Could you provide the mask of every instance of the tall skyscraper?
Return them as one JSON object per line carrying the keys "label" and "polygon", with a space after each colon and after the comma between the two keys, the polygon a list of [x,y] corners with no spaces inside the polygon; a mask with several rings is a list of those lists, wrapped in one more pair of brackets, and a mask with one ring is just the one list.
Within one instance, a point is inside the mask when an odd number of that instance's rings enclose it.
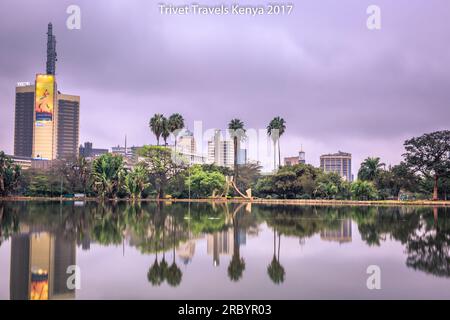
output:
{"label": "tall skyscraper", "polygon": [[55,116],[56,94],[56,84],[54,75],[47,75],[39,74],[36,76],[35,89],[35,106],[34,119],[33,142],[32,157],[36,159],[52,160],[56,158],[57,148],[56,149],[57,131],[56,133],[57,120]]}
{"label": "tall skyscraper", "polygon": [[21,83],[16,86],[14,149],[14,155],[38,159],[53,160],[57,158],[70,158],[78,155],[79,133],[79,118],[80,96],[66,95],[58,92],[55,75],[57,57],[56,50],[56,41],[51,23],[49,23],[47,34],[47,53],[46,74],[37,74],[34,86],[26,83]]}
{"label": "tall skyscraper", "polygon": [[78,156],[79,136],[80,105],[80,96],[75,96],[62,94],[58,94],[57,123],[57,154],[58,158],[66,159],[71,157]]}
{"label": "tall skyscraper", "polygon": [[34,102],[34,96],[35,86],[28,83],[20,83],[16,86],[15,105],[15,114],[14,137],[14,155],[24,157],[31,157],[33,142]]}
{"label": "tall skyscraper", "polygon": [[[229,139],[222,140],[221,130],[216,130],[214,136],[212,140],[208,141],[208,149],[207,162],[215,164],[219,166],[234,168],[234,144],[233,140]],[[238,141],[237,161],[239,165],[243,165],[247,163],[247,150],[240,147],[240,143]]]}
{"label": "tall skyscraper", "polygon": [[177,144],[177,151],[180,152],[194,154],[197,152],[196,144],[193,133],[191,131],[187,130],[183,134],[178,137]]}
{"label": "tall skyscraper", "polygon": [[352,158],[351,154],[339,151],[339,153],[322,155],[320,158],[320,167],[323,171],[328,172],[333,172],[338,174],[344,179],[349,182],[353,181],[353,178],[351,168],[351,164]]}

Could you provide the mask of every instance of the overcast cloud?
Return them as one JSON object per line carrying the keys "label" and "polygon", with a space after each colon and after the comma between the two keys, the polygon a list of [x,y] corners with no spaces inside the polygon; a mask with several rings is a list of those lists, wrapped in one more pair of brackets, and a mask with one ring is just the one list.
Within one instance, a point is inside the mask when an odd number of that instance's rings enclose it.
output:
{"label": "overcast cloud", "polygon": [[[156,141],[148,129],[148,119],[155,113],[183,113],[191,129],[195,120],[202,120],[204,128],[225,128],[231,118],[241,118],[249,128],[265,128],[270,119],[279,114],[287,120],[287,131],[282,140],[283,156],[295,155],[303,144],[308,162],[318,166],[320,154],[343,150],[354,155],[354,173],[363,158],[373,155],[381,156],[385,163],[399,163],[403,150],[403,142],[406,138],[450,127],[450,2],[446,0],[312,0],[296,1],[293,15],[276,17],[222,16],[161,16],[157,4],[162,1],[126,0],[63,1],[49,0],[21,1],[1,0],[0,10],[3,14],[0,23],[0,149],[13,153],[14,88],[17,81],[33,82],[35,73],[45,72],[46,34],[47,23],[52,21],[57,39],[57,82],[60,91],[81,96],[81,142],[92,141],[96,147],[109,147],[122,143],[126,133],[130,144],[139,145]],[[366,28],[366,8],[371,4],[380,5],[382,12],[382,30],[372,32]],[[66,9],[71,4],[80,5],[82,12],[82,30],[71,30],[65,28]],[[204,4],[233,3],[229,1],[197,1]],[[237,1],[243,4],[266,4],[266,1]]]}

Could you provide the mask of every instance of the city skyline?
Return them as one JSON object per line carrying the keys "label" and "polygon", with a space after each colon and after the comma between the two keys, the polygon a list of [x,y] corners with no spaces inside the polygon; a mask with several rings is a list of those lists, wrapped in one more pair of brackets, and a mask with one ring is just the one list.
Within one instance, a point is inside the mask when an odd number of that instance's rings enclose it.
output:
{"label": "city skyline", "polygon": [[[444,41],[450,33],[446,27],[450,14],[450,4],[436,0],[432,3],[443,7],[441,11],[409,1],[377,1],[382,9],[383,25],[380,31],[369,31],[365,26],[367,1],[349,1],[345,7],[329,1],[319,4],[308,1],[297,5],[290,17],[176,17],[159,15],[157,2],[79,2],[82,12],[82,30],[68,30],[65,25],[68,1],[55,2],[41,0],[33,3],[17,1],[3,1],[0,7],[7,7],[10,14],[0,22],[2,41],[0,87],[0,149],[13,154],[14,112],[14,87],[17,82],[32,82],[35,74],[45,72],[45,26],[52,20],[58,43],[57,77],[59,83],[64,83],[64,91],[75,92],[83,97],[83,111],[81,115],[80,142],[91,141],[98,147],[109,147],[121,142],[126,133],[130,146],[155,143],[147,124],[152,114],[179,112],[185,116],[188,127],[192,130],[194,121],[202,120],[205,128],[225,128],[229,120],[236,117],[242,119],[247,127],[264,128],[273,117],[279,115],[287,119],[287,130],[282,139],[282,158],[297,154],[301,144],[308,155],[307,162],[318,167],[320,155],[341,150],[352,153],[355,171],[366,156],[379,156],[388,164],[399,163],[403,150],[403,141],[412,136],[448,128],[450,94],[447,89],[450,80],[444,69],[449,63],[450,45]],[[20,13],[22,19],[20,25],[15,18]]]}

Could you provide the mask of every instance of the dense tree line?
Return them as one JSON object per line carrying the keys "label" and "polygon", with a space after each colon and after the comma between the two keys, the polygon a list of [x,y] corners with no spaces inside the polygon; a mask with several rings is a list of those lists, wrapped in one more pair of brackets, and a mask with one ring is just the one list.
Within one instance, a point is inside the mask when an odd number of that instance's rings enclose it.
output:
{"label": "dense tree line", "polygon": [[[353,182],[345,181],[337,173],[327,173],[306,163],[292,166],[282,166],[272,174],[262,174],[260,165],[252,163],[243,165],[235,163],[233,169],[220,167],[213,165],[197,165],[189,166],[176,151],[164,146],[144,146],[139,153],[140,162],[131,169],[127,168],[122,157],[118,155],[107,154],[95,159],[90,163],[83,158],[57,162],[48,170],[22,170],[9,159],[4,153],[0,153],[0,196],[18,194],[28,196],[37,196],[52,197],[69,194],[80,193],[90,196],[110,199],[119,198],[129,198],[133,200],[149,197],[160,198],[190,198],[227,197],[240,196],[225,182],[232,177],[240,191],[252,188],[254,197],[280,199],[338,199],[371,200],[429,198],[432,193],[434,199],[446,199],[450,193],[450,131],[441,131],[406,140],[405,147],[404,161],[397,165],[388,167],[377,157],[369,157],[362,162],[358,174],[358,179]],[[229,125],[236,130],[242,129],[244,125],[235,119]],[[235,139],[241,139],[238,134]]]}

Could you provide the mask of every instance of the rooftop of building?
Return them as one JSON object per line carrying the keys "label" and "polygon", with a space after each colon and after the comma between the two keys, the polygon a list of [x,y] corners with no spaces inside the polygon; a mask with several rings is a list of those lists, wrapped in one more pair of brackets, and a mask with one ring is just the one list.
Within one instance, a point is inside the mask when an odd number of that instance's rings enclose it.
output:
{"label": "rooftop of building", "polygon": [[326,154],[321,155],[321,157],[351,157],[351,153],[344,152],[340,151],[336,152],[338,153]]}

